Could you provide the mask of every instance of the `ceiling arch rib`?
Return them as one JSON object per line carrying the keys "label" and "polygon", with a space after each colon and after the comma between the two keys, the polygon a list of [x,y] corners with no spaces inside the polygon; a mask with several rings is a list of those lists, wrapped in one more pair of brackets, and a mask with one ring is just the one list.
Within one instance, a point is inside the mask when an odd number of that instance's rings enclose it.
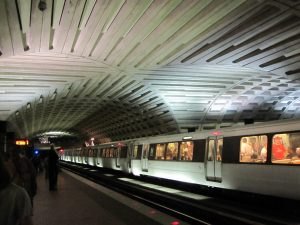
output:
{"label": "ceiling arch rib", "polygon": [[0,105],[2,110],[6,110],[0,113],[0,119],[5,120],[20,107],[42,96],[47,96],[54,92],[56,88],[58,92],[71,82],[81,79],[90,78],[103,75],[106,73],[116,74],[118,70],[103,64],[93,62],[93,61],[78,57],[69,57],[65,55],[47,54],[29,54],[21,56],[16,56],[3,59],[0,60]]}
{"label": "ceiling arch rib", "polygon": [[[183,63],[188,65],[193,64],[201,65],[205,63],[214,64],[221,64],[225,65],[232,64],[236,64],[240,66],[260,70],[287,77],[291,80],[299,80],[299,68],[300,26],[300,12],[286,5],[280,4],[277,2],[265,1],[265,4],[256,5],[252,5],[246,10],[234,17],[230,16],[230,20],[222,24],[222,27],[212,32],[199,42],[192,48],[171,62],[169,57],[168,59],[171,64]],[[292,2],[285,2],[291,5],[296,5]]]}
{"label": "ceiling arch rib", "polygon": [[[19,132],[19,135],[28,137],[49,131],[63,131],[76,130],[80,132],[85,132],[98,138],[105,139],[144,136],[165,133],[173,133],[178,131],[177,126],[170,111],[159,94],[149,89],[139,78],[135,79],[133,75],[105,66],[99,66],[95,61],[88,60],[92,64],[85,68],[85,60],[83,65],[79,64],[71,69],[75,72],[79,70],[80,76],[73,80],[62,85],[53,84],[50,91],[37,97],[31,101],[26,101],[32,106],[28,109],[26,105],[18,109],[17,113],[10,116],[9,120]],[[60,61],[59,65],[61,70],[56,76],[60,76],[61,80],[65,78],[65,69],[69,67],[69,61],[72,61],[72,56],[64,62]],[[51,57],[47,56],[48,66],[54,67],[57,64],[55,56],[52,63]],[[31,67],[27,65],[31,73],[35,73],[35,68],[38,64],[36,61]],[[27,59],[36,59],[37,54],[28,54]],[[15,73],[18,74],[18,70],[22,71],[21,67],[15,67]],[[51,79],[51,75],[43,74],[47,80]],[[6,63],[10,61],[7,59]]]}
{"label": "ceiling arch rib", "polygon": [[300,84],[291,82],[286,78],[246,68],[242,69],[232,66],[184,66],[176,67],[170,66],[152,70],[138,70],[129,76],[123,72],[114,75],[108,74],[101,76],[77,80],[59,89],[55,89],[40,102],[40,98],[36,98],[29,110],[25,104],[18,115],[14,115],[9,118],[18,128],[24,136],[28,136],[49,131],[65,131],[76,130],[81,133],[85,133],[99,141],[129,138],[182,131],[186,131],[191,128],[198,129],[210,129],[232,125],[243,122],[246,118],[252,118],[256,121],[265,121],[299,116],[299,102]]}
{"label": "ceiling arch rib", "polygon": [[[296,113],[298,102],[300,84],[291,82],[287,78],[246,68],[242,69],[240,67],[215,65],[211,66],[200,65],[198,66],[170,66],[152,70],[142,70],[136,73],[143,81],[162,96],[170,108],[181,131],[187,131],[188,128],[203,129],[210,129],[225,126],[230,126],[236,123],[243,123],[245,119],[251,118],[258,122],[276,119],[281,119],[300,116]],[[294,109],[292,111],[287,108]]]}

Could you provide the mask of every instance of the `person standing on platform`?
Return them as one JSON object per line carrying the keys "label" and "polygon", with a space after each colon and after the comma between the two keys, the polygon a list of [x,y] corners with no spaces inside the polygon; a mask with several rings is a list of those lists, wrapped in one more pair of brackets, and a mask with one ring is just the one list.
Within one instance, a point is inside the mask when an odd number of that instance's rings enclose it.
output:
{"label": "person standing on platform", "polygon": [[20,175],[22,184],[17,184],[25,188],[25,189],[28,193],[30,197],[32,205],[33,205],[33,199],[36,194],[37,188],[36,175],[36,171],[33,164],[31,160],[27,158],[27,157],[24,150],[21,150],[19,154],[19,161],[15,164],[16,166],[16,168]]}
{"label": "person standing on platform", "polygon": [[10,173],[14,172],[8,170],[10,169],[6,167],[2,159],[1,154],[0,157],[0,214],[0,225],[20,225],[18,224],[26,225],[33,225],[32,220],[32,208],[31,204],[30,199],[27,192],[22,188],[11,182],[11,178]]}
{"label": "person standing on platform", "polygon": [[48,157],[48,167],[49,185],[49,190],[52,191],[57,190],[57,185],[58,167],[58,160],[59,158],[55,150],[54,145],[51,145],[51,146]]}

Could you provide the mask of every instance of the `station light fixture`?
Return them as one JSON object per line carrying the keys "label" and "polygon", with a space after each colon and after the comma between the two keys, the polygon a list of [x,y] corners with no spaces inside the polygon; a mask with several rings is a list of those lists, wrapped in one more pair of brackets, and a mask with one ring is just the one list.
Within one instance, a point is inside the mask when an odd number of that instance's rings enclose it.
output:
{"label": "station light fixture", "polygon": [[183,140],[192,140],[192,136],[186,136],[181,139]]}
{"label": "station light fixture", "polygon": [[64,98],[66,98],[69,94],[71,90],[72,86],[71,84],[70,86],[66,91],[63,97]]}
{"label": "station light fixture", "polygon": [[47,5],[45,0],[40,0],[39,4],[38,5],[39,10],[43,12],[43,11],[47,9]]}
{"label": "station light fixture", "polygon": [[57,94],[57,90],[55,90],[55,91],[51,97],[51,100],[54,100]]}
{"label": "station light fixture", "polygon": [[31,108],[31,104],[29,103],[27,103],[27,107],[25,108],[30,109]]}

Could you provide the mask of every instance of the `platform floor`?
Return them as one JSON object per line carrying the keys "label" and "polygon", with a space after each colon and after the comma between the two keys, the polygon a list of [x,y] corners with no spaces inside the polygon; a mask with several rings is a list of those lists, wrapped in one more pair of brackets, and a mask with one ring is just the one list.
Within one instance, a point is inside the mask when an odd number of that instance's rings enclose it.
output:
{"label": "platform floor", "polygon": [[68,225],[112,225],[139,224],[146,225],[169,224],[183,225],[187,223],[163,213],[120,194],[110,190],[104,187],[79,176],[63,170],[59,175],[58,182],[58,190],[54,192],[48,191],[48,183],[43,174],[38,174],[38,192],[34,199],[34,213],[33,217],[34,225],[55,225],[59,224]]}

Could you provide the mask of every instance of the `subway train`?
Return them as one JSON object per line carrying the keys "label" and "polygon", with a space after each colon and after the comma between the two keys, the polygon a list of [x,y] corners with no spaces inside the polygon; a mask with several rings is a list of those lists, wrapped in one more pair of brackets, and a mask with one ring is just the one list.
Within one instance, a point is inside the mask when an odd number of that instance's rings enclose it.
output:
{"label": "subway train", "polygon": [[191,183],[220,188],[280,197],[289,199],[300,200],[300,120],[280,120],[276,121],[214,130],[142,138],[108,143],[90,147],[67,149],[61,152],[61,160],[82,164],[118,170],[138,176],[142,175],[171,180]]}

